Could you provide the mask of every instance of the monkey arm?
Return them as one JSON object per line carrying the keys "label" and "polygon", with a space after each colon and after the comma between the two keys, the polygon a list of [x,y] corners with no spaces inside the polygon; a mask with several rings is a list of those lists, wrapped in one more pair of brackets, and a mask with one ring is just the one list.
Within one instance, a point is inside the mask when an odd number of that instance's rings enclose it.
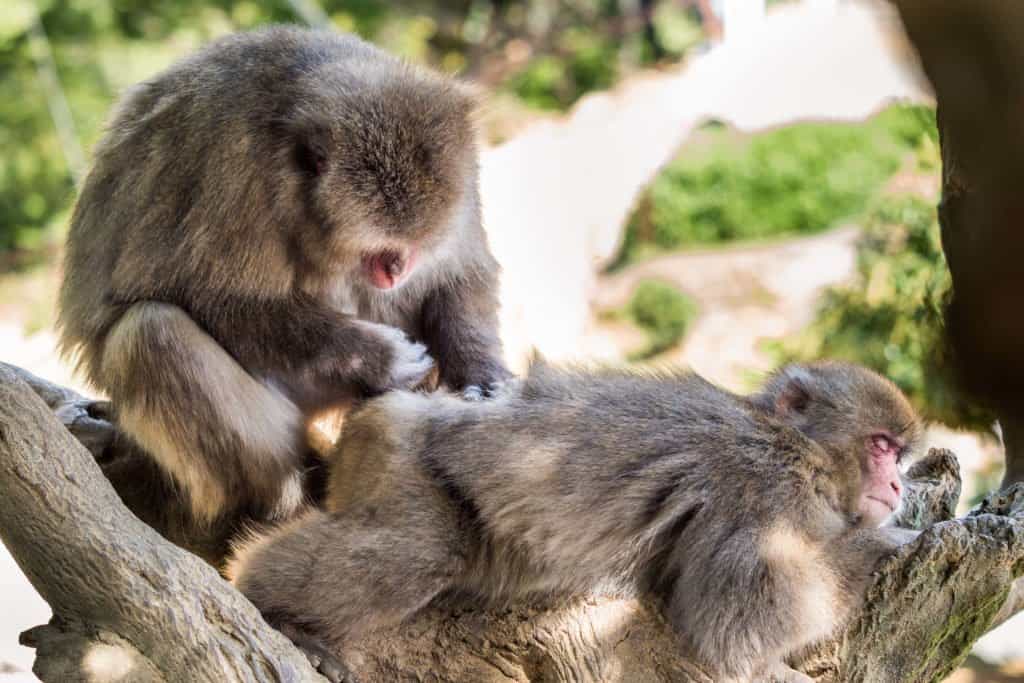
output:
{"label": "monkey arm", "polygon": [[502,358],[501,343],[497,335],[497,307],[494,301],[497,287],[491,274],[466,276],[437,288],[425,299],[420,322],[421,337],[438,363],[441,383],[456,391],[476,386],[486,393],[490,387],[511,377]]}
{"label": "monkey arm", "polygon": [[422,347],[412,342],[398,329],[366,321],[334,310],[305,295],[298,294],[285,299],[255,300],[238,297],[221,297],[194,317],[252,374],[262,376],[278,384],[304,409],[315,409],[365,393],[374,394],[393,388],[404,388],[414,385],[429,371],[431,364]]}

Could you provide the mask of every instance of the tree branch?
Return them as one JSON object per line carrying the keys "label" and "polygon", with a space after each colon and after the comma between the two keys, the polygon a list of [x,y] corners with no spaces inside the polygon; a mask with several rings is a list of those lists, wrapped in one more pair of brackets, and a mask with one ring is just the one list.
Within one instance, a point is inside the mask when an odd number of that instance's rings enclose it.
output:
{"label": "tree branch", "polygon": [[[88,424],[87,434],[112,431],[108,444],[122,443],[114,426],[99,419],[91,401],[21,370],[0,364],[0,488],[9,494],[0,501],[0,536],[56,614],[52,624],[27,631],[22,640],[37,649],[36,673],[45,681],[106,680],[146,681],[313,680],[314,674],[298,651],[262,622],[253,607],[206,564],[166,542],[128,513],[94,461],[53,418],[56,413],[69,426]],[[799,667],[820,681],[939,681],[965,657],[973,641],[1024,606],[1016,579],[1024,570],[1024,485],[991,497],[964,519],[949,521],[960,491],[959,469],[951,452],[935,449],[909,470],[907,505],[900,522],[931,529],[881,565],[864,609],[837,637],[798,658]],[[343,655],[364,679],[456,682],[561,681],[710,682],[711,678],[681,653],[657,606],[642,599],[600,596],[564,597],[551,603],[519,605],[502,611],[480,611],[454,599],[434,605],[399,628],[377,633],[353,644]],[[151,498],[148,505],[157,509],[169,501]],[[204,547],[204,538],[188,538],[188,544]],[[142,510],[152,520],[167,517]],[[146,457],[129,449],[125,457]]]}

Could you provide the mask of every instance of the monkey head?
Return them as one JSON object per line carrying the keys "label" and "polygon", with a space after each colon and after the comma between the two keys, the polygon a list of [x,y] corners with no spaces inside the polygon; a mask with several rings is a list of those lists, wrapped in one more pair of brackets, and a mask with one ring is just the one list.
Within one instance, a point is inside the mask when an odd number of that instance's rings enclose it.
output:
{"label": "monkey head", "polygon": [[383,291],[400,286],[413,272],[418,260],[424,260],[452,234],[452,225],[467,211],[476,211],[475,96],[459,84],[394,60],[383,64],[329,64],[299,79],[292,107],[285,118],[286,142],[291,146],[290,172],[298,175],[310,214],[308,223],[313,239],[301,240],[316,253],[306,255],[311,262],[359,272],[365,283]]}
{"label": "monkey head", "polygon": [[755,401],[775,416],[797,429],[820,446],[831,459],[840,489],[846,491],[844,507],[852,520],[862,526],[880,526],[899,509],[903,488],[900,465],[909,459],[921,445],[922,426],[909,401],[892,382],[863,367],[837,362],[785,366],[770,379]]}

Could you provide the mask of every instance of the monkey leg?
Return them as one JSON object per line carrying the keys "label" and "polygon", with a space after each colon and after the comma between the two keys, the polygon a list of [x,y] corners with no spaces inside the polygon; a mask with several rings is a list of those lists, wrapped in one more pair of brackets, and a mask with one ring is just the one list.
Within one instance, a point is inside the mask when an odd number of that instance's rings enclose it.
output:
{"label": "monkey leg", "polygon": [[295,405],[274,388],[249,375],[214,339],[204,332],[182,309],[162,303],[140,303],[129,308],[108,334],[102,359],[102,373],[122,429],[143,447],[183,490],[198,521],[211,523],[227,511],[246,507],[261,516],[273,518],[289,516],[303,500],[299,462],[302,454],[304,427],[302,417]]}
{"label": "monkey leg", "polygon": [[287,633],[307,651],[315,654],[320,646],[341,658],[346,643],[370,631],[398,624],[421,609],[452,585],[462,569],[462,554],[456,551],[457,531],[453,518],[433,507],[428,495],[423,499],[408,499],[403,491],[392,499],[350,509],[344,515],[313,510],[273,531],[240,544],[226,572],[238,589],[259,609],[269,623]]}

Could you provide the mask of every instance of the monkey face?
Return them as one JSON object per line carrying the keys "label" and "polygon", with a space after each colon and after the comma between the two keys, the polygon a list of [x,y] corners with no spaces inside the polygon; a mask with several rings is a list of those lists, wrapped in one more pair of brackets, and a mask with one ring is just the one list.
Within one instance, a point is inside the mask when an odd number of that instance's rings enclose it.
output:
{"label": "monkey face", "polygon": [[858,510],[862,516],[864,524],[870,526],[879,526],[900,508],[903,485],[899,466],[907,447],[902,438],[887,432],[879,432],[870,436],[864,445],[864,454],[862,458],[862,489]]}
{"label": "monkey face", "polygon": [[862,367],[841,363],[830,362],[785,367],[770,380],[755,401],[823,447],[833,460],[837,475],[847,493],[845,507],[852,518],[867,526],[878,526],[899,509],[903,488],[899,466],[916,452],[921,438],[922,428],[914,410],[906,398],[892,382]]}
{"label": "monkey face", "polygon": [[343,74],[343,87],[335,87],[336,73],[324,73],[303,87],[311,91],[310,96],[294,109],[289,127],[297,172],[304,176],[312,210],[321,231],[321,258],[357,266],[366,284],[385,291],[401,285],[414,271],[419,255],[436,248],[450,232],[460,204],[466,202],[476,182],[476,155],[472,117],[474,105],[470,97],[451,84],[417,72],[403,70],[403,78],[373,83],[372,74],[353,84],[353,74]]}

